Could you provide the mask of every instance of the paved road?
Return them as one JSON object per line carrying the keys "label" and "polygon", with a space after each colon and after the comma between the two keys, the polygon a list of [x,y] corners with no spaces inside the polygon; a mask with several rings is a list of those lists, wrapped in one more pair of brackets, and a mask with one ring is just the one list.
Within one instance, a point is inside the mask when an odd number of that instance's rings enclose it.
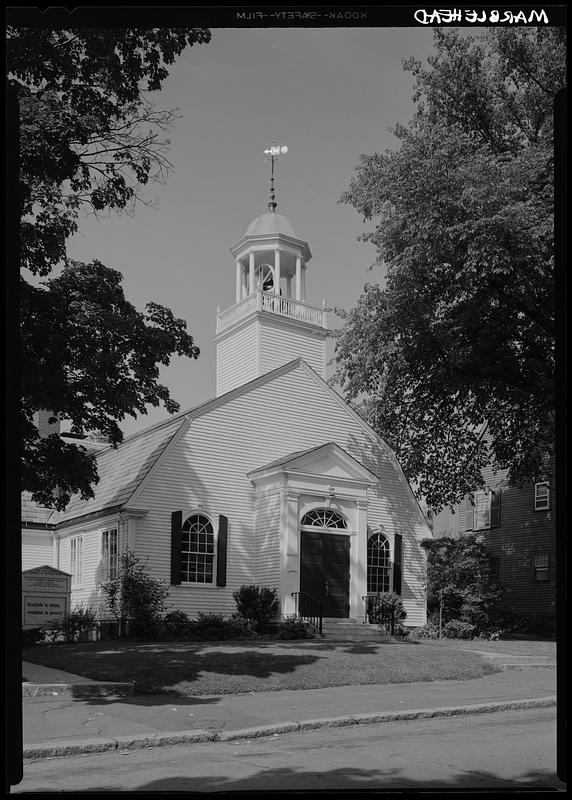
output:
{"label": "paved road", "polygon": [[25,762],[23,782],[12,789],[12,793],[39,792],[139,791],[144,792],[207,792],[261,790],[366,790],[400,788],[521,788],[566,788],[555,775],[555,708],[482,714],[471,716],[368,725],[290,734],[250,741],[172,747]]}

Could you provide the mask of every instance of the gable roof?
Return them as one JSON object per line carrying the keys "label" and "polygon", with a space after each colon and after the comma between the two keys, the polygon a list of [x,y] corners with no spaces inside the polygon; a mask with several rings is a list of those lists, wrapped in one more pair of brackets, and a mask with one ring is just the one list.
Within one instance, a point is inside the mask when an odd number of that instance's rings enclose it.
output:
{"label": "gable roof", "polygon": [[78,494],[73,496],[65,511],[56,514],[55,521],[59,524],[81,516],[124,506],[140,484],[153,468],[161,454],[186,420],[185,415],[179,415],[164,422],[160,423],[127,438],[116,449],[110,446],[96,454],[96,460],[99,478],[98,484],[94,487],[95,497],[90,500],[82,500]]}
{"label": "gable roof", "polygon": [[[66,524],[85,516],[101,516],[105,513],[124,508],[145,480],[149,478],[156,467],[163,453],[185,424],[299,367],[327,393],[368,432],[382,442],[381,438],[361,416],[304,361],[302,357],[297,358],[224,394],[206,401],[165,421],[153,425],[128,437],[116,448],[108,447],[95,454],[100,483],[94,487],[95,497],[90,500],[82,500],[79,495],[74,495],[64,512],[51,512],[51,523]],[[300,457],[318,448],[291,454],[283,459]],[[396,460],[393,450],[384,442],[385,446]]]}
{"label": "gable roof", "polygon": [[344,468],[350,468],[354,474],[359,474],[362,480],[379,481],[378,477],[347,451],[335,442],[327,442],[306,450],[294,452],[249,472],[247,477],[251,479],[264,473],[272,472],[280,467],[290,468],[292,470],[303,469],[306,465],[310,466],[322,456],[326,456],[334,462],[344,464]]}

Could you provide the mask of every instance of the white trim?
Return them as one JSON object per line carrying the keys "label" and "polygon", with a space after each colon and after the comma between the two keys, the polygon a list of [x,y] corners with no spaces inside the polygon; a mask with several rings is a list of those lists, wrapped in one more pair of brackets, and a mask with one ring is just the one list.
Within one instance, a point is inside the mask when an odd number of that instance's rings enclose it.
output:
{"label": "white trim", "polygon": [[[183,535],[182,527],[188,519],[194,516],[202,516],[208,519],[213,529],[212,577],[210,582],[189,581],[183,580],[182,575],[183,570],[181,565],[181,582],[179,585],[183,587],[196,587],[219,588],[216,583],[217,569],[217,554],[219,526],[218,521],[218,515],[214,515],[204,510],[200,504],[187,513],[183,513],[181,525],[181,535]],[[181,548],[179,555],[182,561],[183,552]],[[197,555],[209,555],[207,552],[202,554],[197,551]]]}
{"label": "white trim", "polygon": [[[550,510],[550,489],[548,481],[542,481],[534,483],[534,511],[543,511]],[[538,488],[545,485],[546,489],[546,496],[541,498],[538,495]],[[546,505],[539,505],[539,501],[546,501]]]}

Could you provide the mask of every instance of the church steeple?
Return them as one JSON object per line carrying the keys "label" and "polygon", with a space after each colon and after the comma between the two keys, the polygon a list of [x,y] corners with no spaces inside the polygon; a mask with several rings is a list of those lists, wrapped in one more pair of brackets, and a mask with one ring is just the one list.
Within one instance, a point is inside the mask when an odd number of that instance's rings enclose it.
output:
{"label": "church steeple", "polygon": [[217,396],[300,356],[324,378],[326,366],[326,315],[323,308],[311,305],[306,301],[306,272],[311,253],[307,242],[297,237],[289,220],[276,212],[274,177],[274,161],[288,149],[274,144],[264,153],[271,159],[270,199],[267,212],[253,220],[240,240],[230,249],[235,259],[235,305],[217,314]]}

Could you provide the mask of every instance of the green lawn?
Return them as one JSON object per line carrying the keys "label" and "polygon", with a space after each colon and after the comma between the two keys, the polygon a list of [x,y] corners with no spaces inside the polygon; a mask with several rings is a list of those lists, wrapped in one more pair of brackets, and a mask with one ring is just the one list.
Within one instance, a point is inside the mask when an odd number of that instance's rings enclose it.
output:
{"label": "green lawn", "polygon": [[490,662],[477,654],[423,642],[367,643],[239,641],[215,643],[172,643],[92,642],[85,644],[44,644],[23,648],[23,659],[93,679],[119,681],[135,681],[137,693],[171,693],[186,696],[241,693],[290,689],[309,689],[346,685],[404,683],[447,679],[462,680],[479,677],[496,671]]}

